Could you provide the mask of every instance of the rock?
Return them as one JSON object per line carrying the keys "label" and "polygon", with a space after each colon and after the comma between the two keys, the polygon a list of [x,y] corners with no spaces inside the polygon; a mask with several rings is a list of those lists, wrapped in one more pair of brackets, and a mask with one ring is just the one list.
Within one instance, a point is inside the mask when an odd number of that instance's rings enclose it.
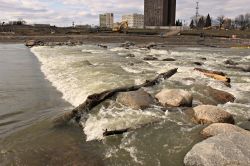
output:
{"label": "rock", "polygon": [[250,66],[241,66],[241,70],[245,72],[250,72]]}
{"label": "rock", "polygon": [[119,93],[117,97],[116,101],[124,105],[133,109],[145,109],[149,107],[154,103],[154,98],[149,94],[142,89],[141,89],[137,91],[129,92]]}
{"label": "rock", "polygon": [[234,102],[236,98],[231,94],[227,92],[215,89],[209,86],[202,85],[198,84],[196,84],[193,89],[194,91],[198,92],[198,96],[194,95],[194,98],[200,101],[204,104],[214,105],[223,104],[230,102]]}
{"label": "rock", "polygon": [[166,58],[161,61],[177,61],[173,58]]}
{"label": "rock", "polygon": [[127,54],[126,57],[131,57],[132,58],[136,56],[133,54]]}
{"label": "rock", "polygon": [[202,66],[204,64],[200,62],[194,62],[193,64],[200,66]]}
{"label": "rock", "polygon": [[201,105],[194,108],[193,107],[194,113],[194,119],[195,119],[197,123],[202,124],[222,123],[227,123],[234,124],[235,121],[234,120],[233,116],[229,113],[223,110],[222,108],[210,105]]}
{"label": "rock", "polygon": [[127,48],[131,46],[135,46],[135,43],[128,41],[127,41],[120,46],[123,47]]}
{"label": "rock", "polygon": [[74,63],[74,67],[78,67],[89,66],[93,66],[93,64],[87,60],[83,60],[83,61],[76,62]]}
{"label": "rock", "polygon": [[238,63],[237,63],[232,60],[226,60],[224,63],[228,65],[238,65]]}
{"label": "rock", "polygon": [[108,46],[103,44],[98,44],[98,48],[99,47],[106,49],[108,48]]}
{"label": "rock", "polygon": [[202,142],[195,145],[187,154],[184,159],[184,165],[187,166],[237,166],[235,165],[242,166],[249,166],[250,164],[250,145],[249,141],[250,139],[250,135],[240,134],[238,132],[230,133],[225,135],[223,134],[218,135],[210,138]]}
{"label": "rock", "polygon": [[242,122],[239,124],[239,128],[240,127],[248,131],[250,131],[250,120]]}
{"label": "rock", "polygon": [[208,58],[202,57],[199,59],[206,61],[207,59]]}
{"label": "rock", "polygon": [[28,40],[30,41],[26,41],[25,45],[28,47],[31,47],[29,48],[36,46],[43,46],[44,44],[44,42],[40,41],[33,40]]}
{"label": "rock", "polygon": [[170,106],[175,107],[185,106],[190,107],[192,106],[193,97],[191,93],[184,90],[175,89],[167,90],[169,89],[164,89],[155,96],[162,105],[166,107]]}
{"label": "rock", "polygon": [[157,46],[157,44],[153,42],[150,43],[145,46],[147,49],[150,49],[156,46]]}
{"label": "rock", "polygon": [[151,56],[146,56],[148,57],[144,57],[143,60],[148,61],[154,61],[158,60],[158,58]]}
{"label": "rock", "polygon": [[206,128],[201,131],[201,134],[206,138],[214,136],[221,134],[227,135],[227,134],[235,132],[238,132],[242,134],[249,134],[250,132],[243,129],[237,126],[231,124],[221,123],[215,123],[213,124],[212,124]]}

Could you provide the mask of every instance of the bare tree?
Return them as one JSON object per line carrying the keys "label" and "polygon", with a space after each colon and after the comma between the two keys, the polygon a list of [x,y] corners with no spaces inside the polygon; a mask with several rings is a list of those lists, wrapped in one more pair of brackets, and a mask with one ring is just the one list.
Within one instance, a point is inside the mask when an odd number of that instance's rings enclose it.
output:
{"label": "bare tree", "polygon": [[235,20],[236,25],[240,26],[240,29],[245,30],[243,29],[250,28],[250,13],[248,13],[244,15],[242,14],[236,17]]}
{"label": "bare tree", "polygon": [[217,21],[219,22],[220,28],[220,30],[225,20],[225,16],[223,15],[222,15],[217,17]]}

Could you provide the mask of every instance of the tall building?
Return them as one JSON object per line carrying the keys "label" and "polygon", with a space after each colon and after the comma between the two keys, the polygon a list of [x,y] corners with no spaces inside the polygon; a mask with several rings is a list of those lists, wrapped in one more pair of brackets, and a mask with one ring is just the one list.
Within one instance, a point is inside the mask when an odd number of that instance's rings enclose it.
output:
{"label": "tall building", "polygon": [[114,18],[114,17],[113,13],[103,13],[105,14],[101,14],[99,15],[100,27],[102,27],[113,28]]}
{"label": "tall building", "polygon": [[144,18],[145,26],[173,26],[175,25],[176,13],[176,0],[144,0]]}
{"label": "tall building", "polygon": [[128,26],[131,28],[143,28],[144,26],[144,16],[143,14],[139,14],[133,13],[135,14],[123,15],[122,17],[122,21],[128,21]]}

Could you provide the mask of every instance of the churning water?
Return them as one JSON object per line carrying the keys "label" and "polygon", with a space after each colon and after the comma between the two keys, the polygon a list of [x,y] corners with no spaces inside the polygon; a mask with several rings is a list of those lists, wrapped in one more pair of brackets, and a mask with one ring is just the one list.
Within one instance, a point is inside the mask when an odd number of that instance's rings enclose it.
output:
{"label": "churning water", "polygon": [[[191,91],[195,96],[199,96],[199,90],[205,85],[232,93],[237,99],[235,103],[228,103],[221,106],[234,115],[238,125],[250,118],[250,74],[235,70],[226,68],[223,62],[227,59],[231,59],[243,65],[250,65],[250,50],[244,49],[191,48],[185,48],[151,49],[151,50],[136,48],[125,49],[115,44],[109,44],[107,50],[94,45],[86,45],[70,47],[66,46],[54,47],[35,47],[30,50],[39,60],[44,77],[61,93],[62,98],[66,101],[63,108],[59,108],[55,105],[50,106],[57,115],[61,111],[66,110],[70,111],[71,107],[67,102],[75,107],[84,102],[88,95],[117,87],[142,83],[147,79],[152,79],[158,74],[174,68],[179,68],[178,73],[158,86],[144,89],[153,95],[165,88],[179,88]],[[52,111],[41,111],[46,118],[45,122],[41,120],[35,106],[33,115],[43,122],[28,124],[28,128],[18,132],[11,136],[5,138],[2,142],[12,145],[10,149],[3,145],[4,150],[0,159],[14,163],[26,164],[24,161],[38,159],[49,164],[57,164],[61,162],[69,164],[103,165],[182,165],[184,156],[193,145],[201,140],[198,132],[204,127],[193,124],[190,117],[185,113],[185,109],[165,110],[157,105],[145,110],[132,110],[110,100],[102,106],[98,106],[89,116],[87,121],[82,122],[84,126],[83,131],[75,126],[71,126],[61,129],[53,129],[50,121],[53,117]],[[193,70],[197,61],[204,63],[203,68],[222,71],[228,74],[232,81],[232,88],[227,87],[219,82],[212,80]],[[151,124],[119,136],[103,138],[102,132],[106,129],[111,130],[135,127],[151,123]],[[26,51],[29,56],[23,54],[20,58],[34,59],[30,64],[39,67],[33,55],[25,48],[18,46]],[[156,56],[160,61],[143,61],[144,56]],[[40,71],[34,71],[39,74],[37,83],[45,82]],[[20,147],[29,149],[26,155],[20,153]],[[173,58],[177,60],[171,62],[161,61],[166,58]],[[17,78],[24,80],[29,79],[34,80],[33,76]],[[19,143],[10,143],[16,138],[22,139]],[[194,104],[200,104],[199,98],[195,97]],[[35,84],[28,80],[26,85]],[[50,87],[42,87],[42,92]],[[35,140],[30,142],[25,140],[30,138]],[[54,159],[48,155],[55,153]],[[58,99],[61,95],[57,95],[53,99]],[[5,104],[5,109],[12,104]],[[0,52],[4,51],[2,46]],[[9,128],[5,127],[7,133]],[[13,61],[12,58],[6,61]],[[14,46],[9,46],[12,50]],[[24,72],[21,68],[19,72]],[[30,96],[31,101],[34,96]],[[44,104],[44,100],[39,100]]]}

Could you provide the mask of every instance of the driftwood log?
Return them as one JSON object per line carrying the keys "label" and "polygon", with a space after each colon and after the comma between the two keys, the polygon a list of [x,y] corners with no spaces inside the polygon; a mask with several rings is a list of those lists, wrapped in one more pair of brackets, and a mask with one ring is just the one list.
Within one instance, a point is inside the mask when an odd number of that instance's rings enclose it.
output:
{"label": "driftwood log", "polygon": [[175,74],[177,73],[178,68],[176,68],[160,74],[154,79],[152,80],[146,80],[144,84],[117,88],[109,90],[99,93],[88,96],[84,103],[80,105],[74,109],[70,112],[66,113],[63,115],[59,117],[54,120],[54,124],[58,126],[62,125],[68,122],[73,119],[78,123],[79,123],[82,117],[82,115],[86,115],[87,114],[95,107],[104,101],[112,97],[116,94],[120,92],[125,92],[134,91],[138,90],[143,87],[150,87],[158,84],[162,81],[169,78]]}
{"label": "driftwood log", "polygon": [[231,84],[231,79],[228,77],[227,77],[225,73],[217,71],[213,71],[199,68],[196,68],[193,70],[198,71],[202,73],[206,76],[214,79],[220,81],[226,85],[226,86],[231,87],[230,82]]}
{"label": "driftwood log", "polygon": [[109,131],[106,129],[103,134],[103,136],[106,136],[104,137],[109,136],[116,135],[120,135],[127,132],[130,132],[128,131],[132,129],[127,128],[126,129],[114,130]]}

